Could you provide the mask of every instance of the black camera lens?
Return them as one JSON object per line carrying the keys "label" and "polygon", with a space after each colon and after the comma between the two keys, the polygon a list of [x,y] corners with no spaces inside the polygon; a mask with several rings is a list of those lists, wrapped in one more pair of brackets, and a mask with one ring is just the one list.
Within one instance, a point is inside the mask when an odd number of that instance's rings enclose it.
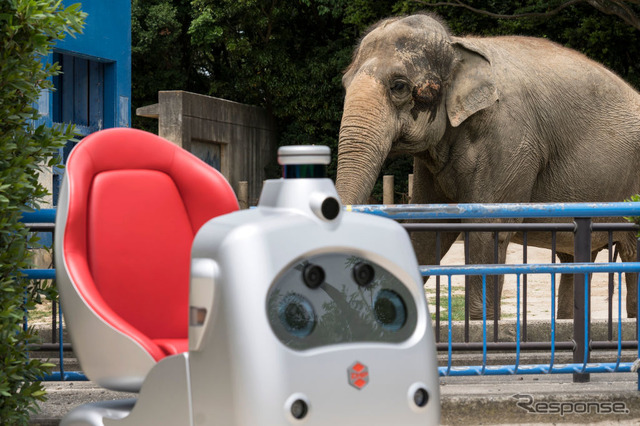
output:
{"label": "black camera lens", "polygon": [[304,268],[302,274],[304,283],[310,288],[314,289],[320,286],[324,282],[325,278],[325,273],[322,267],[312,264],[307,264]]}
{"label": "black camera lens", "polygon": [[419,407],[424,407],[428,403],[429,397],[428,392],[423,388],[418,388],[415,392],[413,398],[415,404]]}
{"label": "black camera lens", "polygon": [[298,399],[292,403],[290,410],[292,415],[295,419],[301,419],[305,417],[307,415],[308,409],[306,402],[301,399]]}
{"label": "black camera lens", "polygon": [[376,319],[383,328],[389,331],[399,331],[406,322],[407,311],[404,303],[401,297],[395,292],[391,290],[384,289],[377,294],[374,301],[373,308]]}
{"label": "black camera lens", "polygon": [[299,338],[303,338],[309,335],[313,330],[316,322],[314,311],[309,301],[299,294],[292,293],[284,297],[279,304],[278,313],[279,318],[283,326],[287,332]]}
{"label": "black camera lens", "polygon": [[340,211],[340,205],[337,199],[333,197],[328,197],[321,203],[321,212],[324,217],[329,220],[333,220],[339,215]]}
{"label": "black camera lens", "polygon": [[358,285],[363,287],[369,285],[373,281],[375,274],[373,267],[369,264],[364,262],[358,262],[353,268],[353,277],[355,281]]}

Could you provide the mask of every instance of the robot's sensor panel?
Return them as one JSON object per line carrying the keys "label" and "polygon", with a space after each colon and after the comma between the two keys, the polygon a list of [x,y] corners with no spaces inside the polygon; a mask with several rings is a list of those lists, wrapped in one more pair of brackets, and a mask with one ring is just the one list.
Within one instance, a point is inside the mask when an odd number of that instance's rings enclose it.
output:
{"label": "robot's sensor panel", "polygon": [[269,292],[267,306],[269,322],[280,342],[293,349],[302,350],[343,343],[364,342],[378,342],[397,343],[407,340],[416,329],[417,309],[414,300],[406,286],[395,276],[383,267],[371,261],[349,253],[328,253],[303,258],[284,270],[274,282]]}

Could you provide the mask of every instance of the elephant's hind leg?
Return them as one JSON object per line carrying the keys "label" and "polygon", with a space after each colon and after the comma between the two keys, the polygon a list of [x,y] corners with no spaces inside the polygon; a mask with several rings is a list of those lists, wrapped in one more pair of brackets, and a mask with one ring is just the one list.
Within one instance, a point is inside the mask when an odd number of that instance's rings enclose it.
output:
{"label": "elephant's hind leg", "polygon": [[[562,274],[558,291],[557,318],[560,319],[572,319],[574,311],[573,300],[573,288],[574,278],[573,274]],[[557,255],[562,263],[573,263],[574,259],[574,255],[558,252]]]}
{"label": "elephant's hind leg", "polygon": [[[493,233],[479,232],[470,233],[470,241],[469,260],[471,264],[505,264],[507,249],[512,233],[499,233],[498,253],[497,260],[494,252],[495,246]],[[487,276],[485,281],[486,313],[486,319],[492,320],[497,317],[499,320],[501,313],[501,298],[504,280],[504,276],[500,275],[496,276]],[[481,320],[483,317],[483,280],[481,276],[471,276],[469,280],[469,315],[471,320]]]}
{"label": "elephant's hind leg", "polygon": [[[573,319],[574,313],[574,274],[562,274],[558,291],[558,298],[557,319]],[[574,255],[558,252],[557,255],[562,263],[574,263]],[[599,250],[591,252],[591,262],[594,262]],[[589,276],[589,280],[591,281],[591,276]]]}

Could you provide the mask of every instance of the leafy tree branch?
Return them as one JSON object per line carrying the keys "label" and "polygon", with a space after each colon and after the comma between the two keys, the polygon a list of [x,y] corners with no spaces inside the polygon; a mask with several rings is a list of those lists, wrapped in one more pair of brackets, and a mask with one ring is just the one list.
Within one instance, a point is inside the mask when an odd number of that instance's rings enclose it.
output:
{"label": "leafy tree branch", "polygon": [[441,7],[439,6],[464,8],[478,14],[484,15],[499,19],[541,18],[550,17],[556,15],[566,8],[579,4],[588,4],[603,13],[616,16],[623,20],[627,24],[640,31],[640,19],[637,12],[631,5],[640,5],[640,0],[571,0],[562,2],[553,8],[548,7],[546,2],[540,2],[543,7],[547,7],[547,11],[541,11],[506,14],[500,13],[495,13],[488,10],[481,9],[474,7],[467,3],[459,0],[440,2],[432,2],[424,0],[411,0],[412,2],[428,7]]}

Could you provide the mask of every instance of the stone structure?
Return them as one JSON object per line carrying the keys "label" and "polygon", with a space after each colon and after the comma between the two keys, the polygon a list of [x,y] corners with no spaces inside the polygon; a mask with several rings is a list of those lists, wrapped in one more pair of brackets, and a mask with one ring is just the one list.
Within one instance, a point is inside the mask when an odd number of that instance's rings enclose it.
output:
{"label": "stone structure", "polygon": [[265,167],[276,162],[277,141],[275,128],[270,118],[264,109],[221,99],[183,91],[160,91],[158,95],[159,103],[139,108],[135,111],[138,116],[155,118],[159,120],[158,135],[189,151],[220,171],[229,180],[237,195],[240,189],[239,181],[248,181],[248,198],[250,205],[256,203],[266,176]]}

